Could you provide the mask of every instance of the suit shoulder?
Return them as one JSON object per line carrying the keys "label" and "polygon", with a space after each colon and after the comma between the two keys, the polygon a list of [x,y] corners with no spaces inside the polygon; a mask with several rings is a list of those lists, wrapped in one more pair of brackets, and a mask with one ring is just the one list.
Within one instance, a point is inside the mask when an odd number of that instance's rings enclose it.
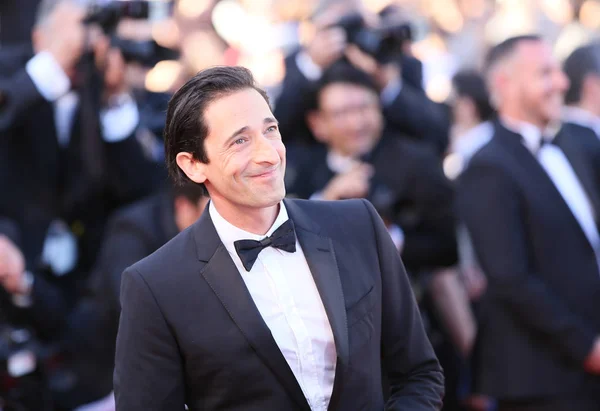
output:
{"label": "suit shoulder", "polygon": [[292,202],[306,213],[311,220],[317,222],[322,230],[335,236],[336,232],[341,236],[350,235],[355,232],[364,230],[367,226],[372,224],[368,208],[369,204],[367,200],[361,199],[355,199],[328,201],[322,200],[305,200],[293,199]]}
{"label": "suit shoulder", "polygon": [[[167,281],[177,281],[175,274],[178,273],[182,274],[187,271],[191,263],[196,262],[196,250],[194,237],[190,227],[177,235],[155,251],[141,260],[131,266],[126,270],[136,270],[149,283],[161,284]],[[173,270],[175,265],[178,270]]]}

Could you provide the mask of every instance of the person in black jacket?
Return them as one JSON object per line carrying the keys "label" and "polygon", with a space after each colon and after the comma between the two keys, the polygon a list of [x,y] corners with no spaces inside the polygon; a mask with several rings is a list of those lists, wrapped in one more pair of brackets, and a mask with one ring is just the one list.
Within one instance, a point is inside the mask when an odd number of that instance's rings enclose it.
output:
{"label": "person in black jacket", "polygon": [[289,171],[293,176],[288,180],[289,194],[302,198],[315,198],[327,200],[336,200],[350,198],[369,198],[387,223],[393,237],[396,241],[407,269],[414,273],[454,265],[457,260],[453,206],[453,191],[443,172],[440,160],[422,144],[406,140],[400,137],[384,123],[376,87],[369,76],[345,62],[336,62],[325,72],[316,86],[313,101],[315,108],[308,114],[308,122],[314,135],[326,148],[318,147],[296,156],[299,160],[289,166]]}
{"label": "person in black jacket", "polygon": [[491,49],[487,58],[486,77],[499,112],[492,139],[475,154],[460,179],[457,197],[460,214],[471,236],[478,260],[488,279],[488,287],[480,302],[480,322],[477,351],[479,368],[476,379],[482,392],[498,399],[499,410],[597,410],[600,403],[600,279],[600,238],[597,221],[600,210],[600,193],[593,177],[591,160],[574,135],[556,131],[562,108],[562,98],[569,82],[553,57],[551,46],[536,35],[509,38]]}
{"label": "person in black jacket", "polygon": [[[136,137],[139,115],[137,107],[128,91],[124,77],[124,63],[119,51],[108,47],[108,39],[102,37],[85,48],[86,27],[81,23],[85,12],[68,0],[46,0],[41,3],[31,46],[0,48],[0,184],[5,192],[0,197],[0,215],[15,221],[23,235],[23,251],[30,266],[37,265],[40,261],[53,267],[54,271],[63,274],[73,271],[88,272],[92,265],[102,237],[102,230],[110,212],[120,206],[150,194],[160,181],[161,167],[146,157]],[[55,245],[75,244],[66,251],[54,252]],[[56,254],[69,255],[66,260],[56,259]]]}

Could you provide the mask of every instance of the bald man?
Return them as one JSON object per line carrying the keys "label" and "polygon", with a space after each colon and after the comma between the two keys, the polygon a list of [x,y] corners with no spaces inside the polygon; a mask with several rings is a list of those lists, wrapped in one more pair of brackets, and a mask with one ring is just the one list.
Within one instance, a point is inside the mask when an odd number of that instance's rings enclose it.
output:
{"label": "bald man", "polygon": [[461,215],[472,237],[476,253],[489,281],[489,287],[482,300],[482,321],[480,329],[479,390],[498,398],[500,411],[598,410],[600,402],[600,341],[600,273],[598,265],[600,242],[596,219],[600,212],[600,196],[588,156],[574,138],[562,131],[557,134],[554,126],[560,119],[564,94],[569,83],[551,52],[550,46],[538,36],[522,36],[509,39],[493,48],[487,57],[486,74],[492,97],[498,111],[498,119],[494,125],[494,136],[472,159],[459,184],[458,204]]}

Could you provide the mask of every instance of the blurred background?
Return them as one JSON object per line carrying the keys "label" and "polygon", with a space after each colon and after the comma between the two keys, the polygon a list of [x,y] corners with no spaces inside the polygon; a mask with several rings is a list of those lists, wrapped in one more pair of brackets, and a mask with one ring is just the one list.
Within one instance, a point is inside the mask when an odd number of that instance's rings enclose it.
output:
{"label": "blurred background", "polygon": [[[496,107],[482,73],[485,56],[492,47],[513,36],[536,33],[546,40],[560,66],[575,49],[596,42],[600,31],[600,0],[165,0],[137,1],[1,0],[0,7],[0,272],[2,307],[0,311],[0,410],[112,410],[112,365],[118,321],[120,275],[125,268],[158,248],[200,216],[209,200],[198,187],[171,187],[164,168],[163,131],[169,97],[198,71],[217,65],[240,65],[249,68],[270,97],[288,153],[287,196],[317,199],[369,198],[382,215],[408,269],[432,343],[446,371],[447,392],[445,410],[494,410],[495,399],[478,391],[477,369],[482,366],[474,355],[479,327],[479,305],[489,286],[454,207],[455,185],[473,151],[470,140],[490,137],[479,125],[488,126]],[[367,94],[357,97],[351,89],[333,92],[327,87],[339,83],[354,85]],[[358,106],[342,106],[356,97]]]}

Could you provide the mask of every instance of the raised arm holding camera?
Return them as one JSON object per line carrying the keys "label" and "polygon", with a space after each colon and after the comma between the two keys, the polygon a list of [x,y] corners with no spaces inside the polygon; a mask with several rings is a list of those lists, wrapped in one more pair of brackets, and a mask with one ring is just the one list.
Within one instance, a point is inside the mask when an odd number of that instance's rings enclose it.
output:
{"label": "raised arm holding camera", "polygon": [[83,25],[85,10],[68,0],[44,0],[40,6],[37,21],[32,34],[32,48],[3,48],[0,52],[0,182],[11,194],[0,199],[0,214],[16,221],[24,235],[23,250],[28,261],[35,262],[42,253],[48,227],[53,220],[60,218],[81,238],[88,237],[78,257],[89,267],[101,236],[101,228],[106,215],[116,206],[146,194],[153,189],[156,166],[146,159],[134,135],[139,121],[138,109],[127,90],[123,72],[124,64],[118,50],[110,47],[108,40],[96,27]]}

